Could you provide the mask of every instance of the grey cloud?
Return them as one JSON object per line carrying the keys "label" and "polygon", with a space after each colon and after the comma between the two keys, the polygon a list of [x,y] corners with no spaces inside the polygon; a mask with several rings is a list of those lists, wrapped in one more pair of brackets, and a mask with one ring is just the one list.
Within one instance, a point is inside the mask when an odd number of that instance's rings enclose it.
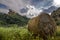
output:
{"label": "grey cloud", "polygon": [[[9,8],[10,9],[11,9],[19,13],[20,13],[20,9],[26,7],[27,4],[25,0],[0,0],[0,4],[1,3],[8,6]],[[24,1],[25,1],[25,2],[24,3]]]}
{"label": "grey cloud", "polygon": [[[17,12],[20,14],[24,13],[24,14],[27,13],[30,9],[26,9],[26,7],[27,5],[34,6],[34,8],[36,8],[36,9],[34,9],[34,11],[31,12],[31,13],[35,13],[35,10],[38,9],[38,12],[39,10],[42,10],[46,12],[52,12],[53,10],[55,10],[55,7],[52,7],[54,2],[53,1],[55,0],[0,0],[0,3],[4,4],[4,5],[8,6],[8,8],[13,10]],[[51,7],[52,7],[52,8]],[[26,16],[27,16],[27,15]]]}
{"label": "grey cloud", "polygon": [[53,1],[54,0],[31,0],[30,2],[32,3],[29,3],[37,8],[40,8],[45,9],[50,7],[51,5],[52,7]]}
{"label": "grey cloud", "polygon": [[5,5],[1,3],[0,4],[0,8],[8,9],[9,8]]}
{"label": "grey cloud", "polygon": [[42,11],[49,13],[50,13],[57,9],[59,7],[53,6],[52,6],[49,8]]}
{"label": "grey cloud", "polygon": [[20,12],[23,13],[27,13],[29,9],[27,7],[25,8],[20,9]]}

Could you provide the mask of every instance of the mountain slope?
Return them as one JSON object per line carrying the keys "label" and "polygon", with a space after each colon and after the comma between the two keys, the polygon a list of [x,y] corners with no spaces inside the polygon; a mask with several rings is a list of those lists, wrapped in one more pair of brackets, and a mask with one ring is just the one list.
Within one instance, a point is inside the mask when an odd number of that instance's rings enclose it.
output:
{"label": "mountain slope", "polygon": [[9,15],[9,12],[8,14],[2,13],[0,13],[0,25],[5,25],[16,24],[20,26],[26,25],[29,19],[25,17],[20,15],[17,13],[13,13],[12,11]]}
{"label": "mountain slope", "polygon": [[58,10],[53,11],[51,15],[54,19],[56,21],[57,25],[60,25],[60,8],[56,9]]}

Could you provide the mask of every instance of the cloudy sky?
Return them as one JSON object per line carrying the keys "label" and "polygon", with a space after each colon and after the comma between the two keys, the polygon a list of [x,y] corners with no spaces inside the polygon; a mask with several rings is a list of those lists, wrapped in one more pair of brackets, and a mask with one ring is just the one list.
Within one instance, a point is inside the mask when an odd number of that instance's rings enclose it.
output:
{"label": "cloudy sky", "polygon": [[0,0],[0,12],[4,12],[7,13],[9,8],[10,9],[11,9],[17,12],[22,15],[25,15],[30,18],[37,16],[40,12],[44,11],[45,12],[50,13],[55,10],[59,7],[60,7],[60,0]]}

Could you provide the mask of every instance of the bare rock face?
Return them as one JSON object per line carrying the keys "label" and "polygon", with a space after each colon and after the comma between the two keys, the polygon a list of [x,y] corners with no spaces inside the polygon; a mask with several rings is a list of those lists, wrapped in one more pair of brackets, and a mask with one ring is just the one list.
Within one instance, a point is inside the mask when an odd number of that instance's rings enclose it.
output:
{"label": "bare rock face", "polygon": [[48,40],[48,36],[50,35],[50,37],[54,36],[54,35],[56,31],[56,24],[54,20],[49,14],[42,12],[41,14],[36,17],[31,19],[28,23],[28,29],[32,34],[33,32],[34,37],[36,37],[38,35],[44,39],[44,40]]}

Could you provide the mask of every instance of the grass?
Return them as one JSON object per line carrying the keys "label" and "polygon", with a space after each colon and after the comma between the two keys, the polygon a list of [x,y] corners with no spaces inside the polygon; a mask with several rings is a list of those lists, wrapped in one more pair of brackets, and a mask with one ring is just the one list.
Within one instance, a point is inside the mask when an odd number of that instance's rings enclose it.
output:
{"label": "grass", "polygon": [[[3,27],[0,27],[0,40],[33,40],[33,36],[32,39],[30,39],[31,35],[30,36],[29,32],[26,27],[5,27],[7,28]],[[57,34],[56,39],[59,40],[60,40],[60,27],[57,27]],[[38,40],[38,39],[39,38],[35,39]]]}

